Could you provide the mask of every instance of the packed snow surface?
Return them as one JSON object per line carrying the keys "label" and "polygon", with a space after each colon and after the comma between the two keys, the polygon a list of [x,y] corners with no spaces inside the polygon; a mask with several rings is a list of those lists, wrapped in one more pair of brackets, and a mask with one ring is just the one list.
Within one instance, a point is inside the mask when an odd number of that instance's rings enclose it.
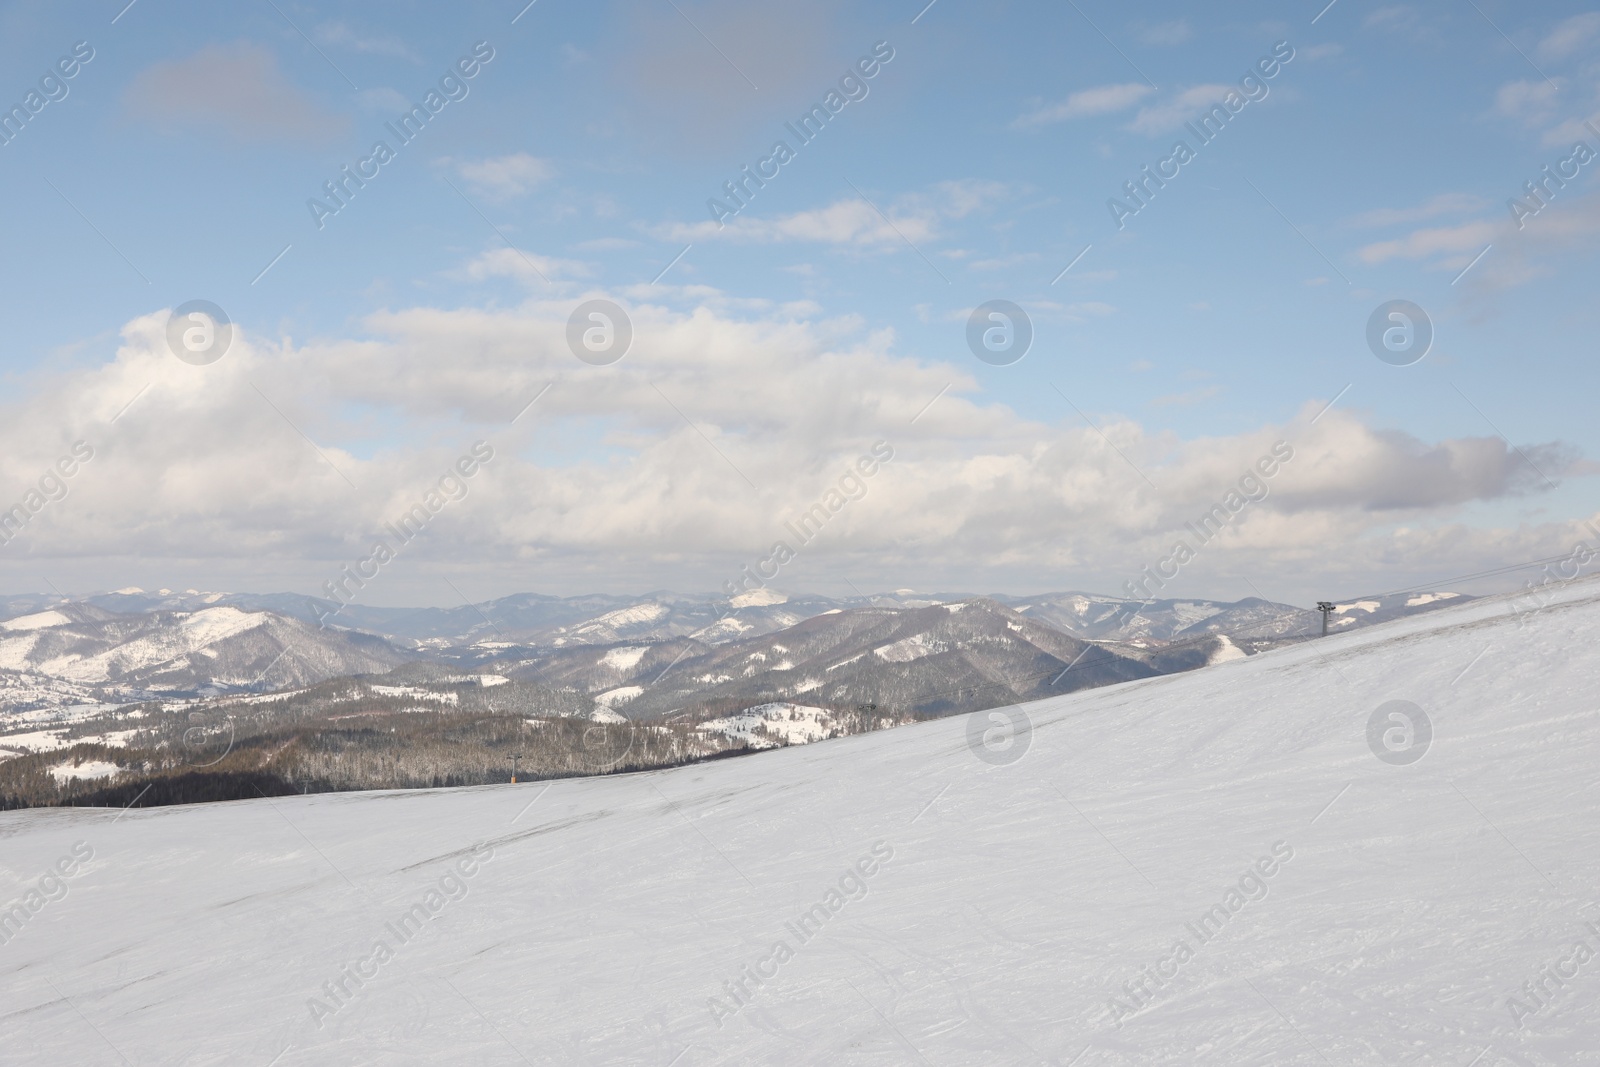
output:
{"label": "packed snow surface", "polygon": [[[9,1064],[155,1064],[858,1065],[874,1064],[1237,1067],[1600,1065],[1599,723],[1592,681],[1600,669],[1600,586],[1586,582],[1555,590],[1547,607],[1515,617],[1506,599],[1477,601],[1189,673],[1109,687],[1002,710],[657,772],[466,789],[301,796],[161,809],[46,809],[0,813],[0,908],[22,900],[26,918],[0,945],[0,1059]],[[1378,759],[1415,750],[1423,734],[1382,704],[1411,700],[1432,721],[1431,747],[1409,766]],[[61,861],[65,893],[26,895]]]}

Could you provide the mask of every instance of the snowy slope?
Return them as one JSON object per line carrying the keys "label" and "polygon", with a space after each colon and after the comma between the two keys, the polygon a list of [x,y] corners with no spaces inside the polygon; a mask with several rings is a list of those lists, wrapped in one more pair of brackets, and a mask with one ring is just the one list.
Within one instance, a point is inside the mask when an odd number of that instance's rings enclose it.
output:
{"label": "snowy slope", "polygon": [[[1600,845],[1596,834],[1600,585],[1580,583],[1519,621],[1503,599],[1487,599],[1201,670],[1098,689],[1028,705],[1032,746],[1014,763],[980,761],[961,717],[657,773],[452,791],[331,795],[140,811],[46,810],[0,814],[0,905],[20,897],[59,859],[78,873],[0,949],[0,1059],[9,1064],[502,1064],[705,1064],[1416,1065],[1600,1064]],[[1410,766],[1381,761],[1368,746],[1368,718],[1395,699],[1419,704],[1436,729],[1429,752]],[[405,942],[391,928],[415,904],[432,919]],[[1220,930],[1203,943],[1190,927],[1215,906]],[[792,927],[815,904],[826,917],[807,939]],[[750,1001],[735,1012],[730,987],[742,978]],[[343,1003],[323,986],[341,979],[352,995]]]}

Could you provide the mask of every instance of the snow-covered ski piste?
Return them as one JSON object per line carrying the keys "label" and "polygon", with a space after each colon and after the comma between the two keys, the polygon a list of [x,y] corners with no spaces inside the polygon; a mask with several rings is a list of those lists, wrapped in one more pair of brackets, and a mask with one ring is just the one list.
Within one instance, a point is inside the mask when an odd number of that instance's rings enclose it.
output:
{"label": "snow-covered ski piste", "polygon": [[0,814],[0,1064],[53,1065],[568,1064],[685,1067],[719,1064],[1307,1065],[1600,1065],[1600,584],[1579,581],[1532,601],[1495,598],[1198,670],[1004,709],[667,771],[453,790],[337,794],[153,809],[42,809]]}

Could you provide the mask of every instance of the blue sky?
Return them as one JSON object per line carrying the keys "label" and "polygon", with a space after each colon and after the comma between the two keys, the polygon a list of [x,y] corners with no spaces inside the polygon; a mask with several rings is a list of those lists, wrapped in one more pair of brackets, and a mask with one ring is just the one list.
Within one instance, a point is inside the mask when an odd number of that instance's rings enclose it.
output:
{"label": "blue sky", "polygon": [[[74,439],[102,441],[96,460],[0,554],[6,587],[316,588],[475,439],[500,440],[499,467],[371,590],[374,600],[450,602],[443,575],[477,598],[519,590],[716,589],[875,439],[896,441],[896,461],[775,584],[790,588],[1121,589],[1277,439],[1301,441],[1300,458],[1172,583],[1172,594],[1296,599],[1399,587],[1570,550],[1594,512],[1593,238],[1600,219],[1589,162],[1518,229],[1507,202],[1597,134],[1600,14],[1580,4],[1232,4],[1222,13],[1187,5],[617,3],[207,4],[13,4],[0,15],[0,101],[17,102],[83,41],[94,55],[0,152],[5,228],[4,508]],[[621,364],[592,369],[561,348],[566,314],[585,298],[613,298],[634,316],[636,341]],[[190,368],[152,341],[171,308],[201,298],[226,309],[240,338],[218,364]],[[1369,314],[1392,298],[1420,304],[1437,330],[1432,351],[1408,368],[1379,362],[1363,339]],[[1036,336],[1020,363],[991,367],[966,350],[967,315],[991,298],[1022,305]],[[482,41],[494,54],[408,145],[386,129]],[[796,152],[726,227],[716,228],[706,202],[783,138]],[[893,53],[809,145],[786,129],[876,47]],[[1208,145],[1184,130],[1275,48],[1289,58]],[[1107,202],[1183,137],[1196,155],[1119,230]],[[382,139],[396,154],[319,229],[306,202]],[[513,427],[503,423],[547,383],[551,393]]]}

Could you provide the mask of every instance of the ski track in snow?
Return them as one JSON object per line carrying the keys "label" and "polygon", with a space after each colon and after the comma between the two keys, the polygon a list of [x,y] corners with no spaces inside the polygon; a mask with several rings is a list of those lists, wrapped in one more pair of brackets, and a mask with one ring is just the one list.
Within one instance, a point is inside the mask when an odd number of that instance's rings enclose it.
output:
{"label": "ski track in snow", "polygon": [[[1503,599],[1488,599],[1218,666],[1027,704],[1031,745],[1018,762],[991,766],[969,751],[967,716],[664,771],[482,788],[304,796],[158,809],[47,809],[0,814],[0,907],[20,899],[81,840],[95,855],[0,948],[0,1062],[7,1064],[497,1064],[570,1065],[855,1064],[1295,1067],[1600,1065],[1600,957],[1586,963],[1516,1028],[1506,1002],[1580,941],[1599,947],[1600,851],[1595,831],[1600,721],[1592,691],[1600,649],[1600,584],[1565,586],[1520,626]],[[1433,720],[1432,750],[1410,767],[1385,764],[1367,748],[1368,717],[1389,699],[1414,700]],[[1186,932],[1280,842],[1293,852],[1206,944]],[[388,931],[480,842],[494,849],[409,942]],[[308,1005],[382,939],[394,953],[318,1026]],[[1169,959],[1180,937],[1193,952],[1118,1029],[1111,999]],[[734,1015],[727,987],[750,967],[768,975]],[[827,917],[806,941],[792,927],[816,904]],[[893,858],[852,876],[878,842]]]}

